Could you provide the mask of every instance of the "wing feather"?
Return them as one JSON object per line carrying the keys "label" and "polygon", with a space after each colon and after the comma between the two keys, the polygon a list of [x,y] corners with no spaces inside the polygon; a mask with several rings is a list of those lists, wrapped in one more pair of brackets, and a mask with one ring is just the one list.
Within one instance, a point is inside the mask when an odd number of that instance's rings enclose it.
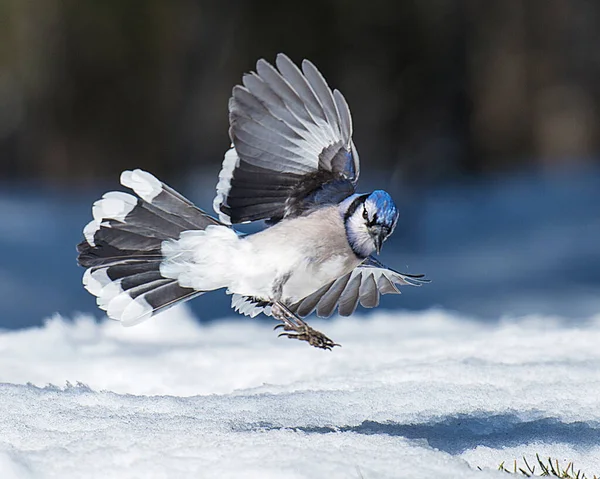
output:
{"label": "wing feather", "polygon": [[[304,151],[309,155],[318,155],[320,151],[319,145],[311,140],[311,135],[316,136],[322,136],[319,130],[312,125],[310,116],[306,110],[300,111],[300,115],[292,113],[291,109],[288,109],[282,99],[273,90],[273,85],[269,85],[255,73],[244,75],[243,82],[244,86],[262,102],[275,117],[287,124],[302,138],[302,141],[290,142],[294,148],[299,148]],[[302,100],[297,99],[298,103]]]}
{"label": "wing feather", "polygon": [[294,122],[301,122],[302,128],[307,131],[315,138],[326,144],[335,141],[339,137],[337,125],[329,124],[326,112],[321,108],[314,116],[309,113],[305,104],[296,91],[292,88],[284,77],[272,66],[263,60],[259,60],[257,64],[257,72],[264,79],[266,84],[281,98],[284,105],[287,109],[295,118]]}
{"label": "wing feather", "polygon": [[246,88],[238,85],[233,90],[233,94],[229,105],[230,111],[231,135],[235,135],[236,128],[246,120],[254,121],[260,124],[264,128],[274,133],[279,136],[283,136],[291,139],[302,140],[306,141],[304,137],[300,135],[288,124],[272,114],[260,100]]}
{"label": "wing feather", "polygon": [[379,302],[379,291],[376,284],[372,273],[367,273],[361,280],[359,291],[360,302],[361,306],[368,308],[372,308],[378,306]]}
{"label": "wing feather", "polygon": [[320,289],[316,292],[306,297],[297,303],[293,307],[293,311],[300,316],[303,317],[310,315],[317,305],[322,295],[329,289],[330,285],[328,284]]}
{"label": "wing feather", "polygon": [[377,282],[377,286],[381,294],[400,294],[400,292],[391,280],[383,274],[380,274],[379,278]]}
{"label": "wing feather", "polygon": [[325,294],[320,299],[318,304],[317,315],[324,317],[329,317],[333,312],[337,306],[337,302],[344,289],[345,289],[350,278],[349,276],[345,277],[342,277],[332,283]]}
{"label": "wing feather", "polygon": [[337,135],[341,137],[340,126],[340,119],[332,92],[323,76],[313,63],[305,59],[302,63],[302,70],[320,103],[324,111],[328,123]]}
{"label": "wing feather", "polygon": [[270,303],[254,298],[233,293],[232,298],[231,305],[233,309],[241,314],[252,317],[252,318],[262,313],[268,316],[271,316],[271,308]]}
{"label": "wing feather", "polygon": [[340,116],[340,122],[342,139],[345,144],[349,144],[351,140],[353,129],[352,121],[350,112],[349,107],[344,97],[339,90],[335,89],[333,93],[335,102]]}
{"label": "wing feather", "polygon": [[321,317],[330,317],[337,307],[339,315],[348,316],[355,311],[359,303],[366,308],[372,308],[379,305],[380,295],[389,294],[401,294],[398,285],[406,285],[419,286],[423,283],[429,282],[420,275],[412,275],[400,273],[386,267],[370,256],[363,263],[347,274],[326,285],[290,307],[290,309],[303,318],[316,310],[317,315]]}
{"label": "wing feather", "polygon": [[360,275],[353,274],[354,272],[350,274],[350,279],[346,288],[341,293],[338,299],[338,311],[343,316],[348,316],[354,313],[357,307],[359,300],[360,279]]}
{"label": "wing feather", "polygon": [[[239,144],[249,145],[259,151],[281,158],[284,165],[290,164],[296,169],[306,172],[311,170],[302,164],[302,152],[297,151],[298,149],[295,145],[284,137],[275,138],[264,131],[264,129],[257,128],[258,125],[248,122],[244,127],[238,131],[238,144],[237,151],[244,155],[245,148],[241,148]],[[262,156],[258,156],[258,160],[264,160]]]}
{"label": "wing feather", "polygon": [[263,145],[257,145],[256,142],[250,142],[238,137],[236,143],[236,150],[240,156],[244,157],[246,162],[251,165],[273,170],[304,175],[312,172],[311,168],[298,161],[294,161],[293,157],[285,158],[270,151]]}
{"label": "wing feather", "polygon": [[[281,54],[276,57],[276,67],[263,60],[257,61],[256,72],[244,75],[242,84],[234,87],[229,104],[232,147],[225,156],[213,205],[221,220],[227,224],[266,219],[273,222],[290,215],[297,215],[314,206],[314,198],[319,198],[320,204],[330,204],[339,201],[340,191],[353,193],[359,172],[358,157],[352,141],[352,120],[346,100],[339,91],[332,92],[323,76],[313,64],[305,59],[300,70],[287,56]],[[277,190],[277,203],[264,192]],[[348,188],[339,188],[340,182],[348,182]]]}
{"label": "wing feather", "polygon": [[314,92],[302,72],[291,60],[287,55],[281,53],[276,56],[276,65],[282,75],[288,82],[291,86],[303,100],[306,108],[313,120],[320,119],[326,121],[322,107]]}
{"label": "wing feather", "polygon": [[291,114],[295,116],[294,123],[308,122],[312,123],[313,119],[306,108],[305,104],[294,89],[289,84],[281,74],[270,64],[264,60],[257,61],[257,74],[263,79],[265,84],[269,86],[270,90],[276,95],[279,100],[279,104]]}

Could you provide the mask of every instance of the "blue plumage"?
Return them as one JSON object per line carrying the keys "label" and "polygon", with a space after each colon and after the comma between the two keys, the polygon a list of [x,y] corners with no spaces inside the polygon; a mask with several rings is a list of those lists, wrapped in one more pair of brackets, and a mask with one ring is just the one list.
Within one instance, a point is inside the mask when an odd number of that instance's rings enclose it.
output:
{"label": "blue plumage", "polygon": [[387,227],[392,231],[395,227],[399,214],[397,207],[390,195],[385,190],[376,190],[371,193],[367,199],[367,202],[374,202],[377,210],[377,221],[383,226]]}
{"label": "blue plumage", "polygon": [[350,247],[357,257],[364,259],[375,252],[379,253],[384,242],[394,230],[399,216],[397,207],[388,193],[382,190],[376,190],[369,194],[356,194],[349,197],[340,204],[340,209],[343,213],[345,230]]}

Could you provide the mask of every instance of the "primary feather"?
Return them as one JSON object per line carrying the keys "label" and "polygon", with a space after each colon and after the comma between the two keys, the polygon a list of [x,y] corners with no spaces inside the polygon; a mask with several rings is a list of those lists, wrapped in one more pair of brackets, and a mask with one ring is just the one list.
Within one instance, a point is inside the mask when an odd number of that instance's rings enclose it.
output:
{"label": "primary feather", "polygon": [[[352,124],[350,111],[341,93],[333,93],[314,65],[307,61],[303,62],[301,72],[286,55],[279,54],[276,61],[277,69],[263,60],[257,61],[257,72],[243,76],[243,84],[235,87],[229,104],[232,148],[227,152],[219,178],[214,207],[221,220],[228,224],[268,219],[272,222],[304,212],[303,200],[317,189],[326,189],[328,183],[346,182],[346,196],[353,193],[359,170],[356,150],[352,142]],[[340,200],[338,194],[331,202]]]}

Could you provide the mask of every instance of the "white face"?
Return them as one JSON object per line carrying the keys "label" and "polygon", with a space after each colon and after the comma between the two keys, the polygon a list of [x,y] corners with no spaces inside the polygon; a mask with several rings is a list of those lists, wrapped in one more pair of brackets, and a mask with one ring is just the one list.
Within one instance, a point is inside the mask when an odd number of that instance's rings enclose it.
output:
{"label": "white face", "polygon": [[376,247],[374,239],[369,230],[368,223],[372,222],[374,217],[375,211],[367,205],[363,204],[358,207],[350,217],[346,220],[346,231],[350,245],[357,254],[364,257],[368,256],[376,251]]}
{"label": "white face", "polygon": [[362,213],[363,219],[366,225],[374,223],[377,216],[377,207],[374,202],[366,200],[362,208]]}
{"label": "white face", "polygon": [[361,257],[369,256],[375,252],[379,253],[383,243],[394,230],[398,217],[396,208],[388,194],[379,190],[366,197],[357,195],[350,197],[342,204],[340,209],[345,219],[345,224],[348,241],[354,252]]}

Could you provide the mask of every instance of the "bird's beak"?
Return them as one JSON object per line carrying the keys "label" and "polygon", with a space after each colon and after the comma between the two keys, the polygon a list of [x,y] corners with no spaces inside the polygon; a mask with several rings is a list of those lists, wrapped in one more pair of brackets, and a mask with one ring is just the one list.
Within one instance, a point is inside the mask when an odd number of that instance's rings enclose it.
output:
{"label": "bird's beak", "polygon": [[382,245],[387,235],[387,231],[383,228],[379,226],[373,226],[370,231],[376,250],[376,251],[379,256],[381,249]]}
{"label": "bird's beak", "polygon": [[374,236],[374,240],[377,254],[379,255],[380,253],[383,241],[382,237],[380,235],[375,237]]}

